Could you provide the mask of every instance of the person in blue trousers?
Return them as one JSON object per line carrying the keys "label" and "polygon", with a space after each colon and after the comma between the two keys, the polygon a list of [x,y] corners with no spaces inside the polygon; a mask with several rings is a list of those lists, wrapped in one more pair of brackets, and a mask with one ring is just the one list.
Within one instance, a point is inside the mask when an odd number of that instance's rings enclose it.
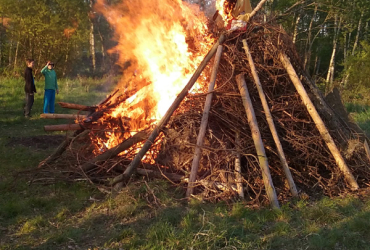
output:
{"label": "person in blue trousers", "polygon": [[55,93],[59,94],[57,79],[56,73],[54,69],[54,63],[49,61],[48,61],[46,65],[41,71],[41,72],[45,77],[45,87],[44,100],[43,113],[54,113],[55,99]]}

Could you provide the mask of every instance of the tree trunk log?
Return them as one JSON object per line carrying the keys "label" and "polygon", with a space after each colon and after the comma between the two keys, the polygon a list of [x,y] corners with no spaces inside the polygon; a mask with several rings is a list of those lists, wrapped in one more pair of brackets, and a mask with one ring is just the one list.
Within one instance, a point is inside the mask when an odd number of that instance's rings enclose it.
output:
{"label": "tree trunk log", "polygon": [[86,118],[86,115],[72,114],[56,114],[44,113],[40,115],[40,118],[51,119],[74,119],[74,120],[78,119],[78,120]]}
{"label": "tree trunk log", "polygon": [[263,143],[253,108],[248,90],[245,81],[243,74],[236,75],[236,79],[243,102],[248,119],[248,123],[250,127],[257,154],[262,172],[263,179],[267,195],[269,199],[272,206],[279,209],[279,205],[275,189],[272,180],[270,173],[269,168],[268,162]]}
{"label": "tree trunk log", "polygon": [[58,103],[62,108],[73,109],[77,110],[88,111],[94,110],[97,108],[95,107],[88,106],[84,105],[75,104],[71,103],[59,102]]}
{"label": "tree trunk log", "polygon": [[121,152],[144,140],[147,138],[148,134],[146,131],[142,131],[137,133],[120,144],[116,146],[97,156],[89,162],[84,163],[81,167],[84,172],[88,171],[96,167],[98,162],[106,161],[107,160],[118,155]]}
{"label": "tree trunk log", "polygon": [[61,131],[76,130],[83,129],[83,127],[79,124],[61,124],[59,125],[46,125],[44,126],[44,130],[48,132],[49,131]]}
{"label": "tree trunk log", "polygon": [[241,42],[243,42],[245,52],[247,56],[253,77],[260,97],[267,121],[277,149],[279,157],[281,163],[288,182],[289,187],[291,192],[294,197],[298,196],[298,192],[295,184],[285,157],[285,154],[278,135],[267,101],[256,69],[251,55],[249,51],[248,45],[245,39]]}
{"label": "tree trunk log", "polygon": [[209,112],[210,111],[213,94],[217,73],[217,71],[222,53],[222,45],[219,45],[217,49],[209,85],[208,92],[206,99],[202,117],[200,129],[197,139],[191,170],[186,196],[189,197],[192,195],[194,187],[193,184],[195,182],[197,175],[199,166],[199,162],[202,154],[202,148],[208,122]]}
{"label": "tree trunk log", "polygon": [[344,175],[345,178],[353,190],[357,190],[359,187],[356,181],[347,165],[344,160],[335,144],[324,123],[310,99],[298,76],[295,71],[288,58],[285,54],[280,53],[279,57],[283,65],[287,71],[290,78],[301,98],[303,103],[306,107],[308,112],[312,118],[322,137],[333,156],[337,164],[337,165]]}

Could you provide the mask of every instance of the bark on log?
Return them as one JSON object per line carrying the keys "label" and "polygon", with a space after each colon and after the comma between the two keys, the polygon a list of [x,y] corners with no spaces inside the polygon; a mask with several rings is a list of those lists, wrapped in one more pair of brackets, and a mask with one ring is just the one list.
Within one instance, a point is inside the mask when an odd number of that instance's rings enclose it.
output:
{"label": "bark on log", "polygon": [[241,154],[239,153],[240,147],[239,149],[240,135],[238,131],[237,130],[235,138],[235,142],[237,146],[237,152],[235,160],[235,169],[236,177],[237,191],[240,198],[244,199],[244,194],[242,178],[241,171],[241,164],[240,160]]}
{"label": "bark on log", "polygon": [[76,130],[83,129],[83,127],[79,124],[60,124],[58,125],[46,125],[44,126],[44,130],[48,132],[49,131],[61,131]]}
{"label": "bark on log", "polygon": [[345,178],[349,184],[352,190],[357,190],[359,187],[356,181],[347,165],[344,160],[335,143],[321,118],[312,102],[307,94],[307,93],[294,69],[286,55],[280,52],[279,57],[290,78],[301,98],[303,103],[306,107],[308,112],[312,118],[314,122],[322,137],[334,158],[339,168],[342,172]]}
{"label": "bark on log", "polygon": [[115,94],[120,90],[118,89],[116,89],[113,93],[109,95],[106,99],[99,103],[98,106],[101,106],[109,102],[110,102],[110,101]]}
{"label": "bark on log", "polygon": [[250,15],[250,18],[254,16],[262,7],[263,5],[267,0],[261,0],[257,6],[255,7]]}
{"label": "bark on log", "polygon": [[217,70],[219,65],[222,52],[222,45],[219,45],[217,49],[209,85],[208,92],[206,99],[202,117],[201,124],[198,136],[193,159],[192,164],[186,196],[189,197],[192,195],[194,187],[193,184],[195,182],[197,175],[199,166],[199,162],[202,154],[202,148],[205,135],[208,122],[209,112],[210,111],[214,88],[217,74]]}
{"label": "bark on log", "polygon": [[88,111],[94,110],[97,108],[95,107],[89,106],[77,104],[61,102],[58,102],[59,105],[63,108],[73,109],[77,110]]}
{"label": "bark on log", "polygon": [[272,180],[270,173],[269,168],[268,162],[264,147],[253,108],[243,74],[236,75],[236,80],[238,84],[239,89],[247,115],[249,125],[251,130],[252,136],[255,146],[259,161],[260,167],[262,171],[263,180],[267,195],[269,199],[272,206],[279,209],[279,205],[275,189]]}
{"label": "bark on log", "polygon": [[254,81],[256,85],[263,108],[265,113],[266,119],[275,143],[278,152],[279,158],[283,168],[292,196],[296,197],[298,196],[298,192],[288,165],[286,160],[284,151],[279,138],[268,104],[256,69],[246,41],[244,38],[243,43],[244,49],[248,59]]}
{"label": "bark on log", "polygon": [[221,34],[220,39],[216,42],[200,64],[187,84],[177,97],[169,109],[152,132],[148,139],[143,146],[124,173],[119,177],[123,180],[124,175],[126,179],[130,176],[140,163],[145,154],[149,150],[156,138],[159,134],[162,127],[166,125],[173,113],[178,107],[189,91],[195,83],[198,78],[203,70],[216,52],[219,45],[223,43],[225,39],[225,35]]}
{"label": "bark on log", "polygon": [[81,169],[85,172],[86,172],[96,167],[98,162],[106,161],[107,160],[118,155],[121,152],[144,140],[147,138],[148,134],[146,131],[142,131],[137,133],[120,144],[95,157],[95,158],[88,162],[84,163],[81,167]]}
{"label": "bark on log", "polygon": [[56,114],[44,113],[40,115],[40,118],[51,119],[82,119],[86,118],[86,115],[72,114]]}

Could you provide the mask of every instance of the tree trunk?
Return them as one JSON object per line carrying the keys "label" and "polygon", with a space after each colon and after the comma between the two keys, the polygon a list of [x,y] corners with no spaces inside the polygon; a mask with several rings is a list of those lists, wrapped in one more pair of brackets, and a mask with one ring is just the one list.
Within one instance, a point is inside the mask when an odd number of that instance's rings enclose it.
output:
{"label": "tree trunk", "polygon": [[328,71],[326,81],[326,93],[330,92],[332,87],[334,78],[335,62],[335,58],[337,47],[338,38],[341,26],[342,20],[342,16],[341,16],[338,24],[338,16],[336,13],[335,20],[335,25],[333,43],[333,48]]}
{"label": "tree trunk", "polygon": [[10,39],[9,52],[8,61],[8,65],[11,66],[12,64],[12,57],[13,43],[12,39]]}
{"label": "tree trunk", "polygon": [[316,3],[313,15],[310,22],[308,32],[305,49],[304,70],[305,69],[308,73],[309,71],[311,56],[311,51],[313,43],[312,34],[312,29],[313,23],[315,19],[317,12],[318,6]]}
{"label": "tree trunk", "polygon": [[299,22],[301,18],[302,11],[299,11],[297,18],[295,22],[294,30],[293,35],[293,44],[297,43],[296,42],[298,32],[298,28]]}
{"label": "tree trunk", "polygon": [[92,11],[93,13],[93,0],[90,0],[90,9],[91,13],[90,22],[90,36],[89,40],[90,46],[90,53],[92,62],[93,72],[95,72],[96,68],[95,45],[94,28],[93,16]]}
{"label": "tree trunk", "polygon": [[352,54],[350,55],[354,56],[356,48],[357,48],[360,34],[362,22],[363,17],[364,13],[364,11],[362,11],[361,14],[359,21],[358,26],[357,32],[354,44],[352,51]]}
{"label": "tree trunk", "polygon": [[16,68],[17,61],[19,46],[19,41],[17,41],[16,49],[14,59],[14,71]]}

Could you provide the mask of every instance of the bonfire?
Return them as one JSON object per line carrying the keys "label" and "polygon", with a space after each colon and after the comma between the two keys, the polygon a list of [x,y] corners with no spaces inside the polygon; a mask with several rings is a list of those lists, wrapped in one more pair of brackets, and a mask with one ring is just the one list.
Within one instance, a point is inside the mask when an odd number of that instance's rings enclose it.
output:
{"label": "bonfire", "polygon": [[[60,103],[62,107],[80,110],[74,115],[43,115],[49,118],[74,118],[71,124],[45,126],[45,131],[62,130],[74,130],[51,156],[40,163],[38,176],[52,173],[55,179],[74,180],[84,179],[96,184],[119,189],[137,175],[165,179],[184,188],[184,195],[213,201],[238,197],[251,204],[269,204],[279,208],[279,203],[301,195],[309,196],[324,195],[333,196],[367,187],[370,179],[369,159],[364,146],[365,136],[352,131],[347,124],[334,113],[303,69],[291,39],[278,24],[264,21],[263,15],[256,15],[265,1],[261,1],[253,11],[243,27],[232,30],[215,28],[215,23],[207,20],[194,6],[181,1],[155,1],[143,4],[138,1],[124,3],[113,8],[105,5],[103,1],[98,1],[97,9],[105,15],[117,32],[120,63],[131,62],[116,90],[104,100],[95,106],[85,106],[80,104]],[[121,10],[129,14],[131,9],[136,9],[132,14],[122,15]],[[230,17],[225,15],[222,20],[227,23]],[[35,175],[34,182],[39,180]]]}

